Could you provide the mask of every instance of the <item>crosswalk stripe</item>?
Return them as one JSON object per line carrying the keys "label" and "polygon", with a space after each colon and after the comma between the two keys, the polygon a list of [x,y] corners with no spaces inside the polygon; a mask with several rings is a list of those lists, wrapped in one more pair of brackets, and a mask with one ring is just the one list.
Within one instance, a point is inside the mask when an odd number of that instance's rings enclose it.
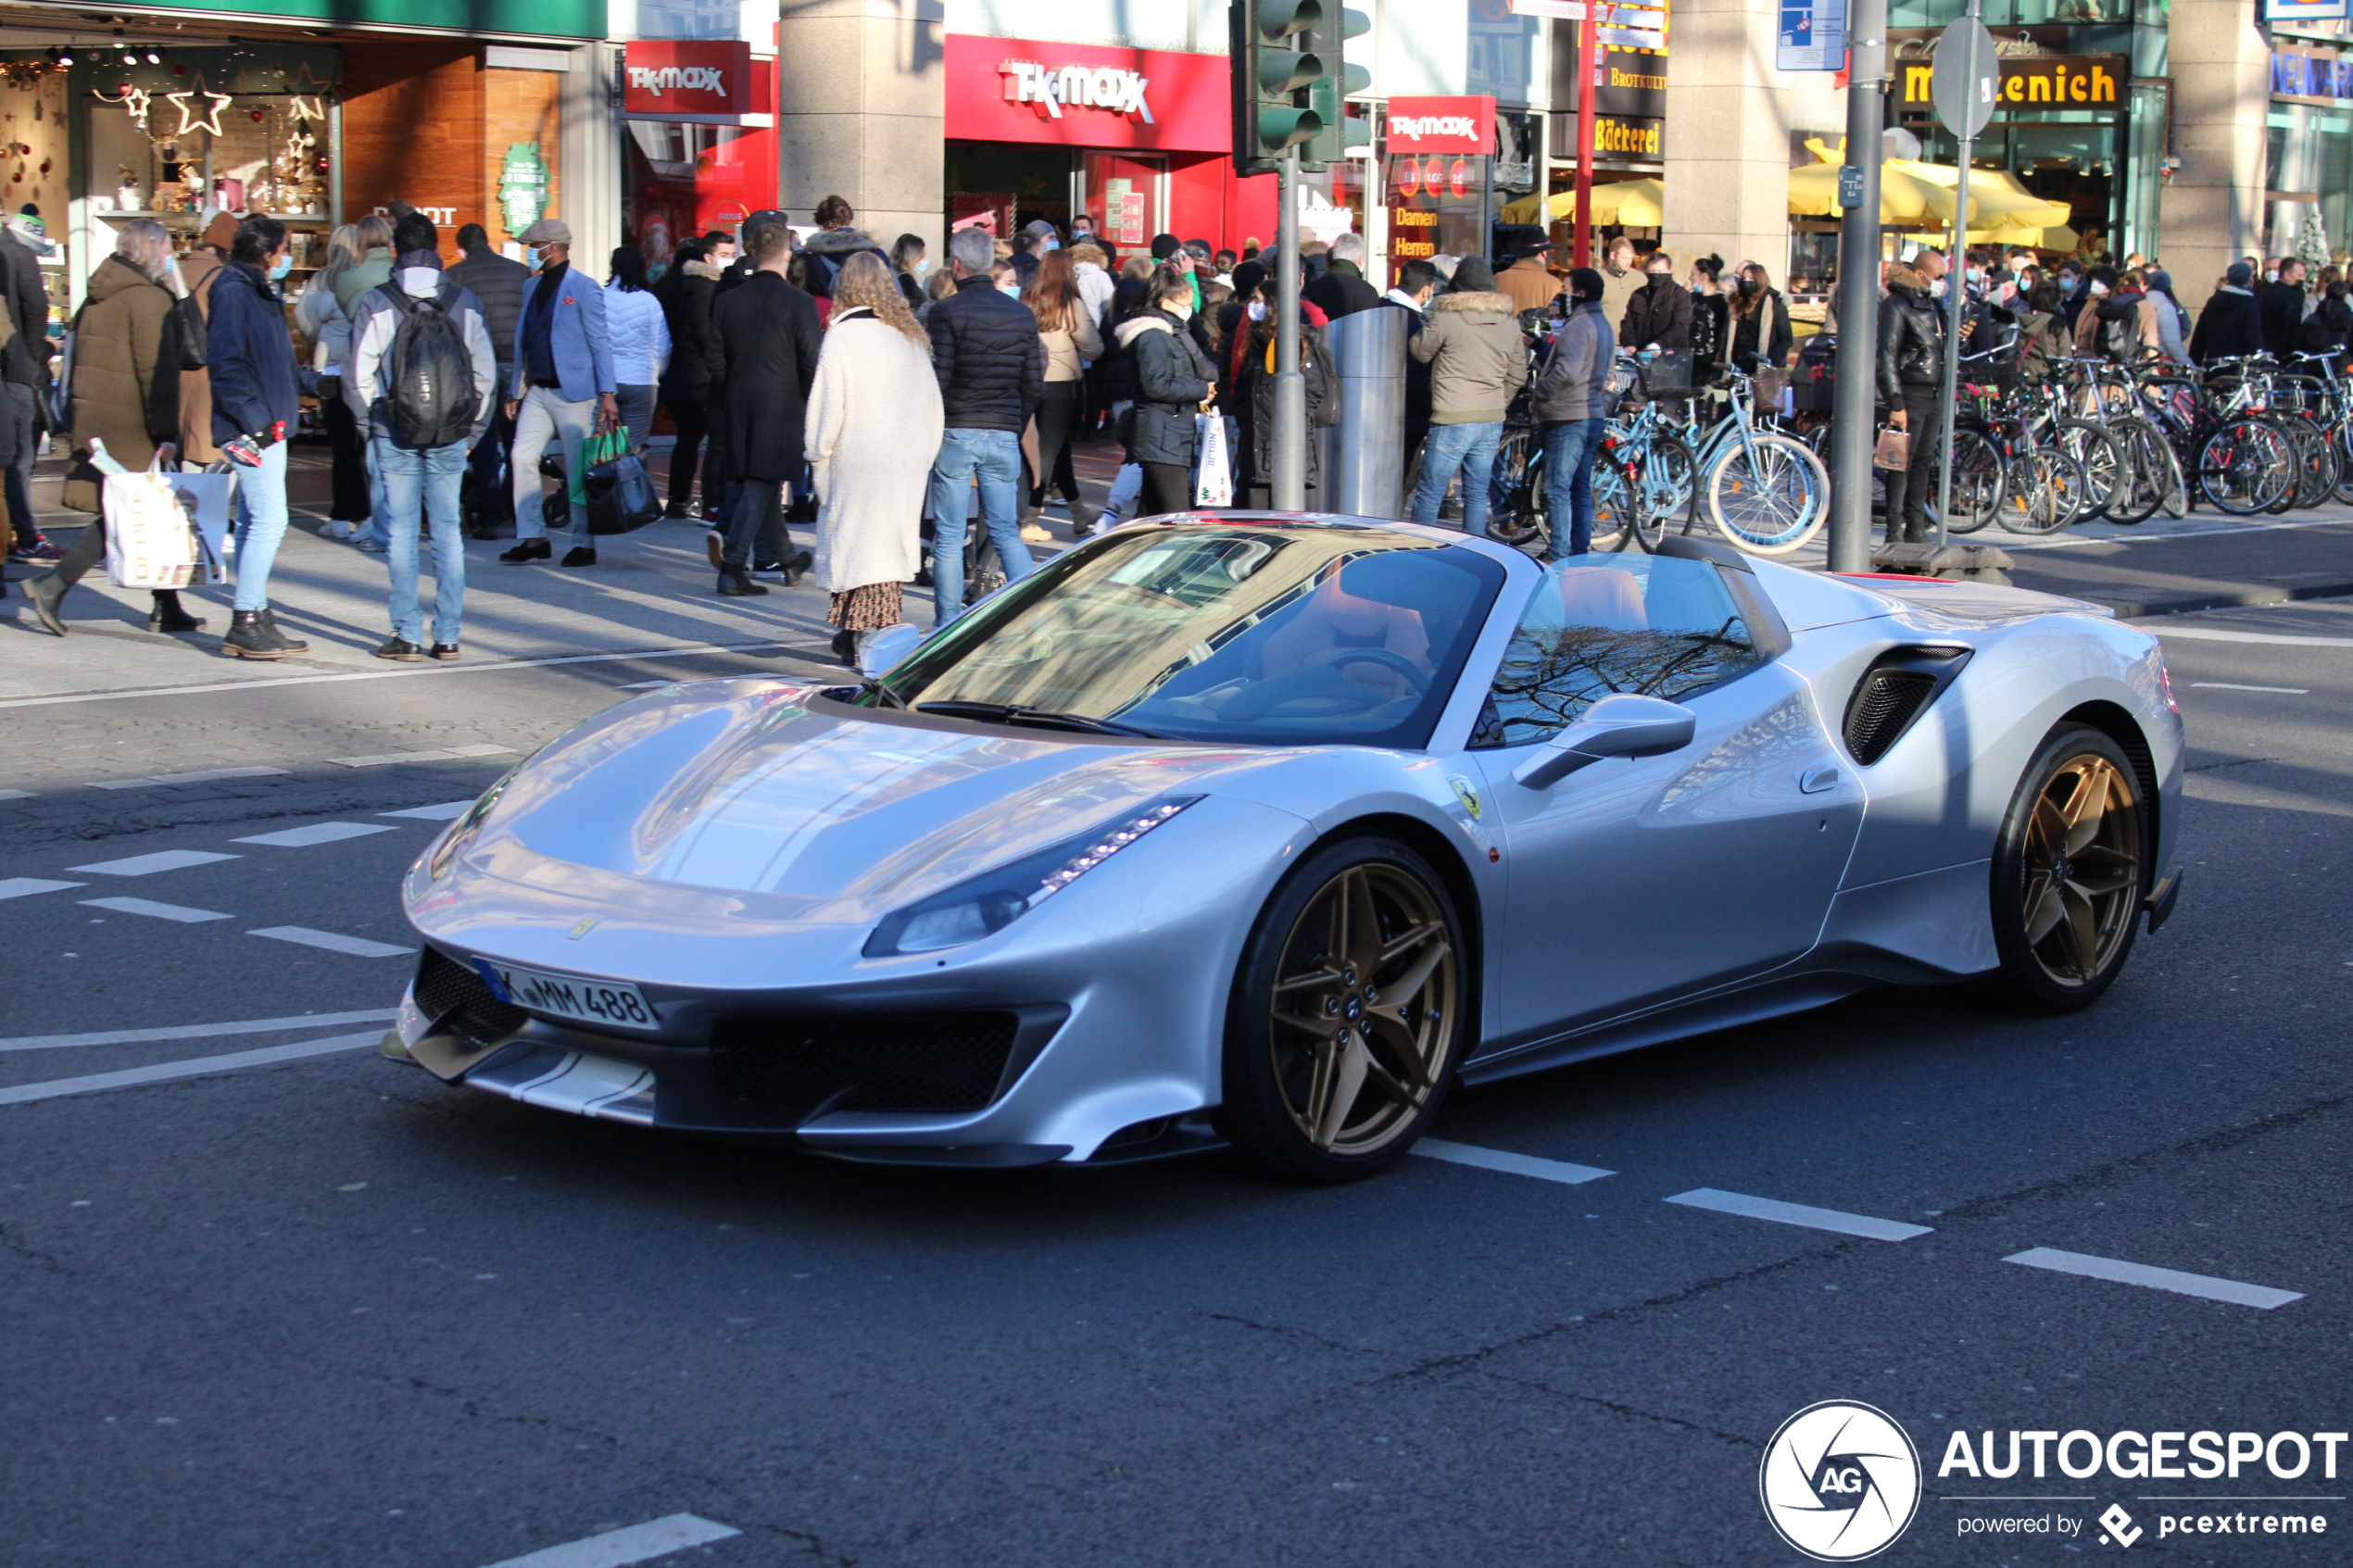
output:
{"label": "crosswalk stripe", "polygon": [[383,1037],[378,1031],[112,1072],[0,1088],[0,1105],[25,1103],[267,1065],[374,1045]]}
{"label": "crosswalk stripe", "polygon": [[2304,1298],[2303,1294],[2230,1280],[2047,1248],[2035,1248],[2003,1259],[2006,1262],[2135,1286],[2269,1311]]}
{"label": "crosswalk stripe", "polygon": [[143,915],[184,923],[195,923],[233,918],[230,914],[134,897],[106,897],[77,901],[84,907],[94,907],[124,913]]}
{"label": "crosswalk stripe", "polygon": [[1931,1227],[1713,1189],[1696,1189],[1666,1198],[1667,1202],[1784,1224],[1893,1242],[1931,1234]]}

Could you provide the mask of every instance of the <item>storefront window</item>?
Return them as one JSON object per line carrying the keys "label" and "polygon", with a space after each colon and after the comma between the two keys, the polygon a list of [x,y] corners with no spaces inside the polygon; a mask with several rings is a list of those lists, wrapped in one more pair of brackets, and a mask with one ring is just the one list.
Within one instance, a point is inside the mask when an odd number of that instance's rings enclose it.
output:
{"label": "storefront window", "polygon": [[667,261],[679,242],[716,228],[732,232],[752,212],[774,204],[773,132],[659,120],[632,119],[626,122],[628,133],[624,222],[635,242],[657,266]]}
{"label": "storefront window", "polygon": [[1146,247],[1156,234],[1164,232],[1162,204],[1164,159],[1131,155],[1098,152],[1082,156],[1083,200],[1101,231],[1122,254]]}
{"label": "storefront window", "polygon": [[1440,255],[1485,256],[1484,213],[1489,158],[1478,155],[1390,155],[1386,179],[1390,257],[1393,265]]}

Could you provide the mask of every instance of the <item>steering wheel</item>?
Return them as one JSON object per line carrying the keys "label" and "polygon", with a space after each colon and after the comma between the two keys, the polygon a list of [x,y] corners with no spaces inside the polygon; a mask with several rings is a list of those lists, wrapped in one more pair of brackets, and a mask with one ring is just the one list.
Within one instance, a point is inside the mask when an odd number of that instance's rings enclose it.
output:
{"label": "steering wheel", "polygon": [[1332,651],[1321,661],[1328,668],[1336,669],[1352,663],[1370,662],[1390,671],[1405,682],[1415,696],[1419,696],[1428,690],[1428,677],[1408,659],[1388,648],[1367,647],[1342,647]]}

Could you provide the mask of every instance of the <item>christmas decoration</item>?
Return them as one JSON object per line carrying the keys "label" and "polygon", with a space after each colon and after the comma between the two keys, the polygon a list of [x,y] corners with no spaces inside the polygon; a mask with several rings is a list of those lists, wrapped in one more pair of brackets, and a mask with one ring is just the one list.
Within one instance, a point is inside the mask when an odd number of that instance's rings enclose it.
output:
{"label": "christmas decoration", "polygon": [[[209,92],[200,76],[194,89],[165,94],[166,99],[179,111],[180,123],[173,134],[183,137],[191,129],[202,129],[214,138],[223,134],[219,116],[233,99],[231,94]],[[189,107],[189,99],[201,96],[210,101],[210,108],[201,116],[195,114]]]}

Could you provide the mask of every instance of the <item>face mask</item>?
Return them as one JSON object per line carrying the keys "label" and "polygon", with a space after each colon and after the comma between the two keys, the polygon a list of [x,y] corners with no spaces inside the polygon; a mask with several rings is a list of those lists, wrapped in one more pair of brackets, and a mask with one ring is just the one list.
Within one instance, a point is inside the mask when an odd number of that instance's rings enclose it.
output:
{"label": "face mask", "polygon": [[273,282],[283,281],[291,271],[292,266],[291,257],[282,257],[270,270],[269,277]]}
{"label": "face mask", "polygon": [[2109,292],[2105,283],[2095,281],[2089,285],[2089,293],[2094,298],[2104,296]]}
{"label": "face mask", "polygon": [[2274,270],[2267,270],[2264,275],[2266,282],[2275,282],[2279,281],[2279,273]]}
{"label": "face mask", "polygon": [[1266,306],[1263,300],[1253,298],[1247,307],[1248,318],[1254,322],[1264,320],[1266,316]]}
{"label": "face mask", "polygon": [[1018,298],[1021,293],[1021,288],[1018,282],[1009,282],[999,285],[1000,292],[1010,297]]}
{"label": "face mask", "polygon": [[1755,296],[1759,291],[1759,285],[1755,279],[1742,279],[1738,284],[1738,292],[1744,297]]}
{"label": "face mask", "polygon": [[2070,295],[2075,292],[2081,280],[2071,274],[2062,274],[2057,282],[2063,295]]}
{"label": "face mask", "polygon": [[1974,286],[1982,286],[1987,276],[1983,269],[1972,269],[1969,270],[1968,276],[1969,283]]}
{"label": "face mask", "polygon": [[1660,285],[1669,280],[1671,274],[1664,270],[1653,270],[1647,274],[1655,286]]}
{"label": "face mask", "polygon": [[525,246],[524,255],[525,264],[535,271],[539,270],[543,263],[545,254],[544,247],[535,245]]}
{"label": "face mask", "polygon": [[1049,237],[1044,242],[1046,251],[1053,251],[1061,248],[1061,243],[1058,238]]}
{"label": "face mask", "polygon": [[1931,297],[1940,298],[1944,297],[1947,292],[1948,280],[1941,276],[1931,283],[1929,291]]}

